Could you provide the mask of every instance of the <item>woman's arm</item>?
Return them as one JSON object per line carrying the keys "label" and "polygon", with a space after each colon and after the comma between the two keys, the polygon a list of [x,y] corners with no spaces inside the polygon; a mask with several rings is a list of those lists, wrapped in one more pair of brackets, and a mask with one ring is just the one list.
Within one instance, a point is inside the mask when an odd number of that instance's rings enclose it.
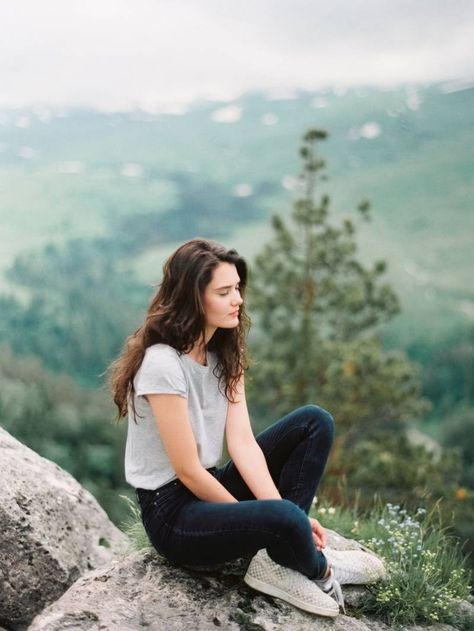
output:
{"label": "woman's arm", "polygon": [[188,416],[186,399],[178,395],[172,394],[148,394],[146,396],[152,409],[165,449],[177,476],[190,491],[200,499],[211,502],[238,502],[200,463],[196,444]]}
{"label": "woman's arm", "polygon": [[236,402],[228,404],[228,411],[226,421],[226,435],[228,451],[239,472],[249,488],[257,499],[281,499],[281,495],[274,483],[268,468],[264,454],[255,439],[251,426],[245,395],[244,377],[242,376],[235,396]]}
{"label": "woman's arm", "polygon": [[[243,376],[236,397],[236,404],[229,403],[226,425],[226,432],[228,451],[241,475],[244,480],[257,499],[282,499],[280,494],[274,483],[268,468],[264,454],[256,441],[252,430],[246,402]],[[326,546],[327,536],[325,530],[316,519],[308,517],[311,526],[315,547],[320,550]]]}

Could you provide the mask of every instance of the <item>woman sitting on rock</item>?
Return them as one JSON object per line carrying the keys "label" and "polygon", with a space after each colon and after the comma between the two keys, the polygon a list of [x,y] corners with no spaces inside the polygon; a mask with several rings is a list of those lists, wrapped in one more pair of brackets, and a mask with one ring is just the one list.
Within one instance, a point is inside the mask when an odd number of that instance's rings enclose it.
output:
{"label": "woman sitting on rock", "polygon": [[[111,366],[111,387],[120,418],[128,414],[128,431],[125,456],[126,481],[135,488],[145,530],[156,551],[175,564],[188,567],[211,566],[240,557],[253,556],[244,579],[252,588],[282,599],[302,609],[322,616],[337,617],[341,601],[340,582],[369,582],[384,574],[379,559],[361,551],[339,552],[327,549],[325,529],[308,514],[326,463],[333,439],[334,423],[331,414],[317,405],[306,405],[291,412],[254,437],[245,398],[246,336],[250,324],[243,305],[247,280],[247,265],[238,253],[212,241],[195,238],[179,247],[164,265],[162,282],[150,305],[143,325],[128,339],[120,357]],[[219,468],[225,437],[231,460]]]}

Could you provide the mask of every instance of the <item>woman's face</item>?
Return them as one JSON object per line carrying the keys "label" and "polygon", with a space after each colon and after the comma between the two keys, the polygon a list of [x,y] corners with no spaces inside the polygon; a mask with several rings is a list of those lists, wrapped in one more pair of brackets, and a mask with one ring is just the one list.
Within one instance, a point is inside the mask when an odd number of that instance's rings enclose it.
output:
{"label": "woman's face", "polygon": [[203,302],[206,321],[206,326],[211,329],[224,328],[232,328],[238,326],[239,322],[239,306],[243,303],[239,289],[240,279],[235,265],[227,262],[222,262],[214,269],[210,283],[206,287],[203,298]]}

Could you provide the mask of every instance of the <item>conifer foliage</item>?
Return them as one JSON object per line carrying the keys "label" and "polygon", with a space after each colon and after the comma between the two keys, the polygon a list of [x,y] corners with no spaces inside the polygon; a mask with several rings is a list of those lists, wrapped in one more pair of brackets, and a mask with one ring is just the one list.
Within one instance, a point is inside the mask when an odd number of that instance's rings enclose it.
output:
{"label": "conifer foliage", "polygon": [[385,352],[381,339],[381,326],[400,311],[399,301],[392,288],[381,278],[386,270],[386,261],[378,260],[369,268],[358,261],[356,237],[357,221],[370,221],[370,204],[365,199],[357,207],[357,217],[343,219],[337,224],[330,209],[330,197],[324,193],[316,200],[319,185],[325,178],[325,161],[317,154],[317,145],[328,137],[324,130],[312,129],[305,134],[300,151],[302,170],[298,180],[298,194],[288,221],[277,215],[272,218],[273,236],[263,247],[253,265],[249,300],[257,331],[252,347],[255,368],[249,372],[249,398],[256,416],[268,422],[300,405],[315,403],[331,411],[336,421],[339,447],[390,427],[396,430],[405,420],[415,418],[427,410],[428,404],[421,396],[421,385],[417,367],[400,352]]}

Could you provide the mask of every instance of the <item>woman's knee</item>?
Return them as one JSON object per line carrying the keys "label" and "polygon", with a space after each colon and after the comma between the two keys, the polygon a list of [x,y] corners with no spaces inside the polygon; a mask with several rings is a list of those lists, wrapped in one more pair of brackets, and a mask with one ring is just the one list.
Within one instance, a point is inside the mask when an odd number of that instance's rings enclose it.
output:
{"label": "woman's knee", "polygon": [[331,443],[334,439],[335,427],[335,422],[333,416],[328,411],[321,407],[313,404],[307,404],[303,409],[312,425],[319,433],[324,435]]}
{"label": "woman's knee", "polygon": [[267,512],[267,516],[271,519],[272,523],[271,525],[276,528],[285,535],[287,534],[300,536],[302,530],[310,530],[309,520],[304,511],[292,501],[285,499],[279,500],[270,500],[273,504],[271,508],[273,510]]}

